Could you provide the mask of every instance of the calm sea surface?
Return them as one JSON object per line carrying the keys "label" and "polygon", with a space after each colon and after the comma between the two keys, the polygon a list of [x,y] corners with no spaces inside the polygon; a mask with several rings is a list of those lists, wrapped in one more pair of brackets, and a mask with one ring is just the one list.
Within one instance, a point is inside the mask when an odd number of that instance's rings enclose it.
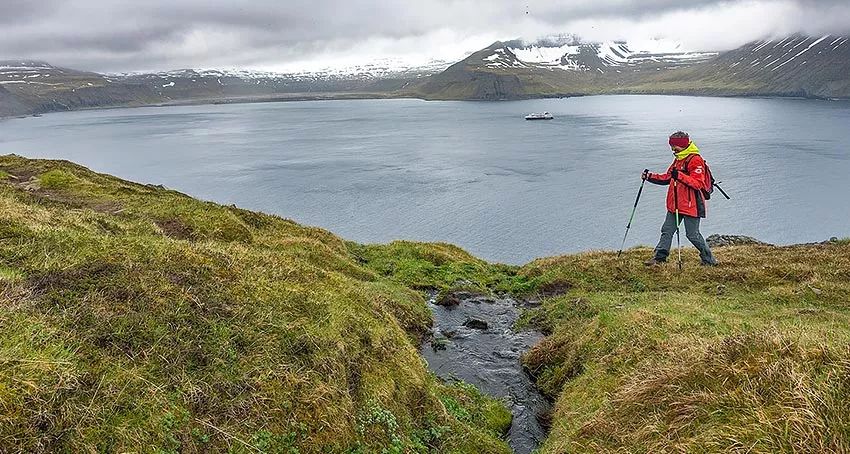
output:
{"label": "calm sea surface", "polygon": [[[57,113],[41,117],[0,121],[0,154],[14,153],[29,157],[66,159],[128,179],[167,186],[200,198],[276,214],[333,231],[347,239],[370,243],[401,239],[454,242],[484,259],[521,264],[537,257],[585,250],[618,249],[644,168],[662,172],[672,159],[665,138],[676,129],[688,130],[732,200],[714,196],[702,232],[744,234],[777,244],[826,240],[832,236],[850,236],[850,103],[786,99],[744,99],[650,96],[601,96],[594,97],[490,103],[401,100],[333,101],[146,108]],[[655,244],[664,214],[664,188],[647,184],[627,244]],[[553,112],[555,121],[523,121],[524,114],[540,111]]]}

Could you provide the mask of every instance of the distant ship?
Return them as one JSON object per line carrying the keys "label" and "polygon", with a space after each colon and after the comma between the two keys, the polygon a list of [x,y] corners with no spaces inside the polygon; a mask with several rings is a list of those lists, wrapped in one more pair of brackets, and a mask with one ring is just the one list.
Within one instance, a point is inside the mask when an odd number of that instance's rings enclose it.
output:
{"label": "distant ship", "polygon": [[543,112],[545,113],[532,113],[526,116],[525,117],[526,120],[550,120],[554,118],[553,115],[548,112]]}

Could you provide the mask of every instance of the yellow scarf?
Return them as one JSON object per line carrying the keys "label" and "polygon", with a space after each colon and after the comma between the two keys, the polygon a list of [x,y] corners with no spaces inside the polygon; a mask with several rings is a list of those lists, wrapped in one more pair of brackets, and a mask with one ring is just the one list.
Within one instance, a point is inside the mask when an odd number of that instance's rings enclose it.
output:
{"label": "yellow scarf", "polygon": [[691,155],[699,154],[700,152],[697,146],[692,142],[690,142],[688,147],[681,151],[674,154],[677,160],[682,160]]}

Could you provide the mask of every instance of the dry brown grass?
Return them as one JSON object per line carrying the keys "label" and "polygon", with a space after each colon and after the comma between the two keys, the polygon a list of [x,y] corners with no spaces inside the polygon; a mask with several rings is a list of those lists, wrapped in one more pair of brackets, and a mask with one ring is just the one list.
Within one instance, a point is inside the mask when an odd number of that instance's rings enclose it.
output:
{"label": "dry brown grass", "polygon": [[563,296],[546,299],[540,311],[529,318],[551,330],[553,334],[525,356],[524,362],[538,376],[538,384],[557,399],[552,432],[542,452],[758,452],[842,453],[850,451],[850,248],[846,243],[784,247],[744,246],[718,249],[721,268],[701,268],[693,251],[687,253],[685,271],[679,272],[674,265],[646,270],[639,262],[650,250],[630,250],[623,261],[608,252],[596,252],[537,260],[519,271],[535,285],[552,281],[572,283],[572,290]]}

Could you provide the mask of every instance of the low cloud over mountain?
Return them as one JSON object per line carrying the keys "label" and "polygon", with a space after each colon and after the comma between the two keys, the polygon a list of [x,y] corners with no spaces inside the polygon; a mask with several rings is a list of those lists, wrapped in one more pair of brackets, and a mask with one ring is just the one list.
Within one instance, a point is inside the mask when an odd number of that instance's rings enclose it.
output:
{"label": "low cloud over mountain", "polygon": [[795,33],[845,33],[850,31],[850,3],[836,0],[701,0],[686,2],[671,0],[552,0],[545,2],[518,2],[511,0],[440,0],[421,2],[362,0],[309,1],[305,0],[237,2],[189,0],[179,1],[152,0],[147,2],[121,0],[102,2],[92,0],[27,2],[20,0],[5,0],[0,23],[5,30],[0,40],[0,58],[40,58],[57,64],[98,71],[124,71],[194,67],[247,67],[271,69],[313,67],[343,60],[348,63],[385,57],[406,58],[410,60],[458,60],[496,40],[569,32],[594,40],[664,38],[675,39],[693,50],[725,50],[765,36]]}

